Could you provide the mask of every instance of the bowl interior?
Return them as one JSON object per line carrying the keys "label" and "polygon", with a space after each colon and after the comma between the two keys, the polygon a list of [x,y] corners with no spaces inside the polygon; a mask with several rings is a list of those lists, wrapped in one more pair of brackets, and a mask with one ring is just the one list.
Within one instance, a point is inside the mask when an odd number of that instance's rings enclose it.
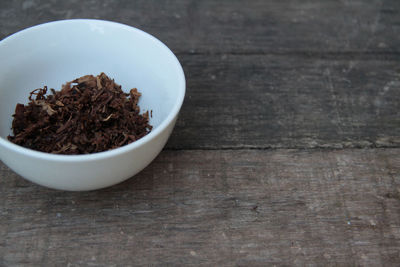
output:
{"label": "bowl interior", "polygon": [[17,33],[0,42],[0,136],[6,138],[11,132],[12,115],[17,103],[28,103],[29,92],[45,85],[60,91],[61,85],[78,77],[89,74],[97,75],[103,72],[122,86],[123,90],[127,92],[132,88],[137,88],[142,94],[139,104],[142,112],[148,110],[153,110],[153,116],[150,120],[154,131],[174,112],[178,110],[184,95],[184,78],[182,69],[176,58],[168,48],[155,38],[137,29],[124,25],[112,22],[93,20],[68,20],[39,25]]}

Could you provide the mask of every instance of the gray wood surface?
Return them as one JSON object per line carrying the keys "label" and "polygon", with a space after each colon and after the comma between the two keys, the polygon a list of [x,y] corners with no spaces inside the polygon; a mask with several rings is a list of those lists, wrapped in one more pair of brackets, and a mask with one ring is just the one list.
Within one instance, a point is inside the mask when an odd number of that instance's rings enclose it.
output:
{"label": "gray wood surface", "polygon": [[0,38],[32,25],[60,19],[83,18],[94,18],[112,20],[138,27],[157,36],[177,53],[248,53],[323,52],[365,52],[398,53],[400,48],[400,41],[398,37],[400,33],[399,1],[395,0],[325,0],[296,0],[274,1],[254,0],[249,1],[237,0],[205,0],[201,1],[191,0],[171,0],[167,1],[149,0],[111,0],[89,1],[73,0],[65,1],[27,0],[0,1],[0,17],[2,24],[0,31]]}
{"label": "gray wood surface", "polygon": [[66,1],[62,3],[45,1],[4,1],[0,3],[0,38],[29,26],[59,19],[88,17],[113,20],[141,28],[158,37],[176,52],[183,65],[188,84],[186,101],[175,131],[167,147],[173,149],[257,148],[370,147],[392,147],[400,144],[400,112],[398,106],[400,99],[400,37],[400,1],[394,1],[332,1],[244,1],[192,1]]}
{"label": "gray wood surface", "polygon": [[0,197],[0,255],[3,265],[29,264],[36,266],[126,266],[144,265],[165,266],[185,265],[226,266],[306,265],[319,266],[394,266],[400,262],[400,179],[400,149],[358,149],[354,150],[284,150],[198,151],[164,151],[152,164],[136,177],[116,186],[98,191],[82,193],[60,192],[33,185],[23,180],[1,164]]}
{"label": "gray wood surface", "polygon": [[253,148],[302,148],[327,147],[331,148],[352,147],[391,147],[400,145],[400,64],[398,59],[384,60],[368,57],[356,60],[336,59],[324,59],[287,55],[228,55],[208,56],[180,56],[187,74],[187,94],[176,129],[167,147],[176,149]]}
{"label": "gray wood surface", "polygon": [[123,183],[103,190],[77,193],[56,191],[37,186],[24,180],[0,162],[0,266],[275,266],[399,266],[400,259],[400,1],[394,0],[291,0],[253,1],[233,0],[177,0],[159,1],[135,0],[67,1],[20,0],[16,1],[0,1],[0,39],[27,27],[50,21],[74,18],[96,18],[116,21],[140,28],[156,36],[173,50],[183,65],[187,80],[187,95],[176,127],[166,147],[157,159],[138,175]]}

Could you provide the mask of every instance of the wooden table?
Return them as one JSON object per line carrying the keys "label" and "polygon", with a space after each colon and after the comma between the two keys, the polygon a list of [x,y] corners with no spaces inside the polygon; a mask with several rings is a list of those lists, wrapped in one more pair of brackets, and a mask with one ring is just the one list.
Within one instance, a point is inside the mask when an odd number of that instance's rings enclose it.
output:
{"label": "wooden table", "polygon": [[187,94],[178,123],[164,151],[142,172],[124,183],[102,190],[91,192],[62,192],[48,189],[28,183],[0,162],[0,266],[129,266],[144,265],[167,266],[195,265],[212,266],[400,266],[400,0],[347,1],[293,0],[255,1],[147,1],[0,1],[0,39],[26,27],[54,20],[74,18],[95,18],[117,21],[140,28],[156,36],[174,51],[183,65],[187,79]]}

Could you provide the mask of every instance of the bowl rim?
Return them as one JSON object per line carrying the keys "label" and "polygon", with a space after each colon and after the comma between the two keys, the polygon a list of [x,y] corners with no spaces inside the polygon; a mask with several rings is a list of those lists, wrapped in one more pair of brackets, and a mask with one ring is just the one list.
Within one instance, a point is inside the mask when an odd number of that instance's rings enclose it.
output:
{"label": "bowl rim", "polygon": [[171,57],[178,69],[178,88],[178,96],[172,109],[165,119],[161,123],[157,128],[153,129],[150,133],[136,141],[118,148],[105,151],[88,154],[67,155],[65,154],[55,154],[33,150],[13,143],[0,136],[0,147],[2,146],[8,149],[27,156],[43,160],[65,162],[84,161],[86,162],[109,158],[118,155],[126,153],[150,142],[168,127],[178,114],[183,103],[186,89],[186,81],[183,69],[179,61],[176,56],[165,44],[155,37],[148,33],[135,27],[121,23],[107,20],[93,19],[68,19],[64,20],[57,20],[36,25],[17,32],[1,40],[0,41],[0,47],[8,42],[21,37],[24,33],[42,29],[53,25],[88,23],[94,23],[98,25],[113,25],[130,32],[133,32],[151,40],[162,49],[164,49]]}

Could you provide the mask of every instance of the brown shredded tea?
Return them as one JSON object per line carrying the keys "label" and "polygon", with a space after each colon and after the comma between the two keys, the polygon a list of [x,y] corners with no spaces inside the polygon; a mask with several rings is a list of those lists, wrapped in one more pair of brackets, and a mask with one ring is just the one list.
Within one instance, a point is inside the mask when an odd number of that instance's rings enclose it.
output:
{"label": "brown shredded tea", "polygon": [[87,75],[74,80],[63,85],[61,91],[50,89],[52,94],[46,95],[48,90],[47,86],[31,91],[28,105],[17,104],[12,125],[13,135],[8,136],[9,141],[28,148],[44,152],[59,154],[86,154],[104,151],[120,147],[140,139],[151,131],[152,127],[149,123],[149,115],[148,111],[140,115],[138,100],[141,95],[136,88],[131,89],[129,94],[123,92],[120,86],[102,72],[99,76]]}

